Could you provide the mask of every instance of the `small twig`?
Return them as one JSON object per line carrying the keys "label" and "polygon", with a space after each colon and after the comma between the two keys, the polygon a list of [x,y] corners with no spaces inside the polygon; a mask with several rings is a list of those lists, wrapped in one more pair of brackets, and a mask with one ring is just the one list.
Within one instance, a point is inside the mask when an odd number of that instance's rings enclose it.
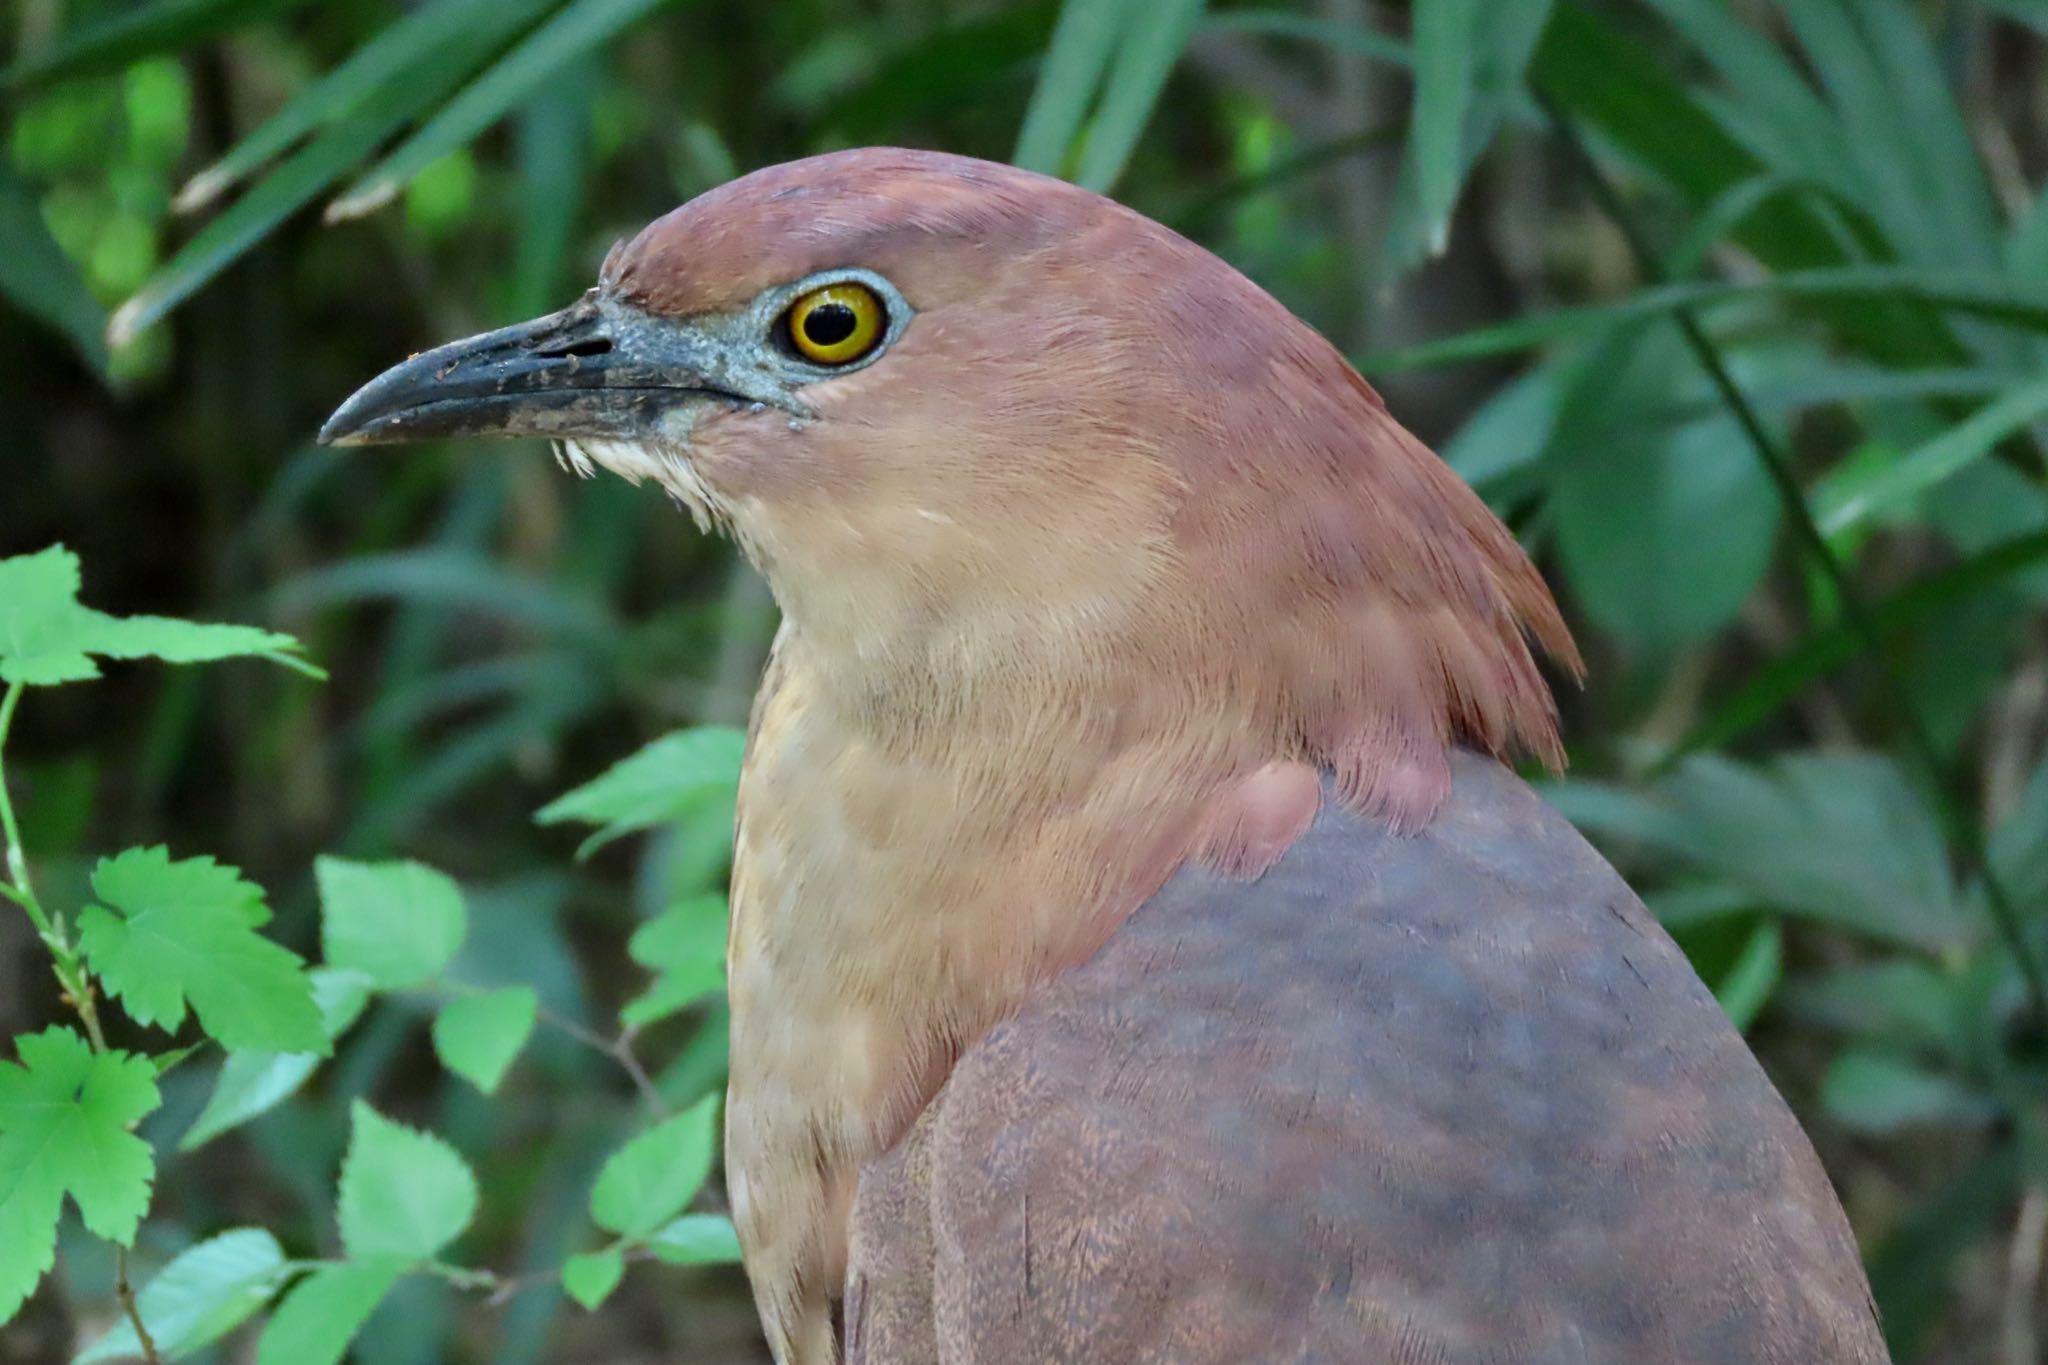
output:
{"label": "small twig", "polygon": [[[2033,954],[2017,911],[1989,859],[1981,821],[1972,805],[1953,799],[1945,763],[1917,704],[1880,645],[1880,637],[1859,592],[1814,519],[1790,459],[1768,431],[1691,309],[1679,306],[1670,315],[1716,391],[1744,433],[1776,491],[1802,553],[1820,573],[1835,596],[1842,619],[1872,662],[1872,672],[1902,723],[1905,739],[1945,817],[1968,871],[1981,885],[1995,928],[2016,961],[2026,988],[2032,1024],[2048,1028],[2048,981]],[[1644,278],[1653,285],[1669,282],[1662,262],[1561,107],[1540,87],[1531,90],[1603,212],[1618,229]]]}
{"label": "small twig", "polygon": [[565,1017],[544,1005],[539,1007],[537,1017],[576,1041],[610,1058],[624,1070],[649,1107],[663,1117],[669,1116],[669,1108],[649,1074],[632,1049],[634,1034],[628,1029],[615,1038],[607,1038]]}
{"label": "small twig", "polygon": [[147,1365],[161,1365],[161,1360],[152,1337],[145,1324],[129,1276],[128,1248],[116,1245],[116,1262],[115,1293],[122,1310],[134,1332]]}

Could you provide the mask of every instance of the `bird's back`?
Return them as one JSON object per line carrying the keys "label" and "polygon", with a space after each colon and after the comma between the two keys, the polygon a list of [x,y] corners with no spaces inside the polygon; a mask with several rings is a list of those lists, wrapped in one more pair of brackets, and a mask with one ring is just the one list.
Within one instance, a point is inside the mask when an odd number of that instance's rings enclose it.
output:
{"label": "bird's back", "polygon": [[1311,831],[1255,884],[1185,868],[1086,963],[1062,976],[968,1053],[906,1140],[861,1177],[844,1314],[849,1359],[876,1362],[1350,1362],[1399,1365],[1877,1362],[1886,1357],[1851,1231],[1807,1138],[1683,955],[1609,866],[1523,783],[1490,759],[1458,755],[1452,797],[1423,834],[1399,837],[1326,801]]}

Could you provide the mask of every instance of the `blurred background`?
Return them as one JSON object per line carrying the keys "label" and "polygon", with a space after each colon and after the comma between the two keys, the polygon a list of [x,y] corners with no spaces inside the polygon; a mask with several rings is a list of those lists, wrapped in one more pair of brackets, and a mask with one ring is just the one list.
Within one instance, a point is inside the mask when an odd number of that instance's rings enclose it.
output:
{"label": "blurred background", "polygon": [[[707,816],[576,861],[576,835],[532,818],[551,798],[667,730],[743,719],[774,615],[759,581],[653,492],[562,476],[542,446],[336,453],[309,443],[321,418],[364,379],[412,350],[559,306],[587,286],[606,247],[677,202],[748,168],[845,145],[893,142],[1024,161],[1107,189],[1228,258],[1331,337],[1515,527],[1557,588],[1592,664],[1586,687],[1564,693],[1573,768],[1550,794],[1645,891],[1808,1125],[1849,1208],[1900,1361],[2024,1365],[2047,1359],[2048,1123],[2048,630],[2048,0],[1311,0],[1257,7],[1164,0],[987,3],[875,0],[5,0],[0,35],[0,556],[67,543],[99,608],[258,622],[297,633],[333,677],[325,686],[251,663],[195,672],[128,667],[26,704],[7,757],[44,881],[76,887],[91,855],[137,841],[219,854],[269,886],[287,942],[313,942],[312,856],[418,856],[459,876],[471,897],[473,975],[533,983],[556,1018],[601,1033],[645,979],[625,951],[633,928],[722,873],[724,821]],[[266,1225],[299,1255],[332,1248],[332,1178],[357,1096],[447,1135],[481,1171],[486,1199],[466,1259],[527,1280],[503,1303],[436,1279],[409,1280],[365,1330],[356,1358],[381,1364],[764,1360],[737,1271],[638,1268],[597,1315],[568,1304],[547,1271],[578,1248],[590,1175],[635,1111],[630,1077],[556,1028],[488,1101],[435,1066],[422,1007],[380,999],[310,1086],[165,1167],[136,1255],[141,1271],[232,1221]],[[109,1261],[79,1238],[24,1317],[0,1332],[0,1362],[62,1362],[113,1319]],[[713,1002],[648,1028],[634,1045],[661,1092],[681,1104],[719,1084],[724,1020]],[[63,1013],[24,920],[0,913],[0,1031],[34,1027]],[[146,1133],[168,1157],[217,1084],[215,1062],[175,1070]]]}

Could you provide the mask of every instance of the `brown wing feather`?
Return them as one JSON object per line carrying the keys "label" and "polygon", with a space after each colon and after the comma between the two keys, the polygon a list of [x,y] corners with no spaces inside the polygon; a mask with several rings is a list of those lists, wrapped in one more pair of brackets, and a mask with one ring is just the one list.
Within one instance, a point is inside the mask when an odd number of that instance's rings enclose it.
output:
{"label": "brown wing feather", "polygon": [[846,1315],[849,1360],[880,1362],[1371,1362],[1376,1365],[1572,1362],[1833,1365],[1887,1360],[1853,1238],[1813,1150],[1784,1103],[1679,951],[1616,874],[1524,785],[1492,761],[1461,755],[1450,803],[1423,834],[1395,837],[1327,803],[1309,834],[1255,885],[1184,869],[1093,959],[1062,977],[967,1055],[906,1142],[864,1174],[856,1207]]}

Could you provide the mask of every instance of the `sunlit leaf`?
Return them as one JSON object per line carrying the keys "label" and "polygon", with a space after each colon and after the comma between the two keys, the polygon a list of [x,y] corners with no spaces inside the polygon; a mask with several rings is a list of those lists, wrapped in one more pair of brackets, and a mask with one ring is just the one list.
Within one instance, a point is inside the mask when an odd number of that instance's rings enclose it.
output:
{"label": "sunlit leaf", "polygon": [[689,1109],[666,1120],[627,1143],[604,1164],[591,1194],[591,1215],[601,1228],[627,1238],[644,1238],[675,1218],[696,1194],[710,1174],[716,1143],[717,1096],[707,1096]]}
{"label": "sunlit leaf", "polygon": [[108,991],[136,1021],[176,1032],[189,1004],[209,1034],[227,1047],[324,1052],[328,1045],[301,958],[255,931],[270,918],[260,890],[211,858],[172,860],[163,847],[129,850],[99,863],[92,876],[93,890],[106,907],[89,906],[78,920],[80,947]]}
{"label": "sunlit leaf", "polygon": [[532,1033],[536,1021],[537,997],[529,987],[513,987],[457,998],[444,1005],[433,1022],[432,1037],[436,1052],[445,1066],[472,1082],[487,1095],[495,1092],[503,1076]]}
{"label": "sunlit leaf", "polygon": [[256,1356],[257,1365],[339,1365],[355,1335],[394,1286],[405,1269],[401,1263],[382,1261],[359,1264],[320,1266],[291,1289],[261,1335]]}
{"label": "sunlit leaf", "polygon": [[323,952],[330,966],[356,971],[380,988],[397,989],[421,985],[442,971],[460,947],[468,927],[460,889],[444,874],[415,862],[362,863],[325,855],[316,861],[316,879],[320,890]]}
{"label": "sunlit leaf", "polygon": [[707,895],[681,901],[635,931],[628,948],[634,960],[657,974],[650,988],[621,1008],[621,1020],[630,1027],[641,1028],[677,1013],[724,986],[727,927],[726,899],[719,895]]}
{"label": "sunlit leaf", "polygon": [[676,732],[654,741],[589,782],[557,798],[539,811],[535,818],[544,825],[571,821],[602,826],[582,850],[584,854],[621,836],[696,815],[708,818],[708,803],[714,800],[729,808],[730,794],[735,791],[745,742],[743,733],[730,727],[700,727]]}
{"label": "sunlit leaf", "polygon": [[439,1138],[388,1120],[360,1101],[351,1109],[351,1139],[340,1177],[338,1218],[342,1241],[352,1259],[364,1261],[387,1260],[406,1265],[430,1259],[466,1230],[475,1214],[479,1194],[474,1174],[455,1150]]}
{"label": "sunlit leaf", "polygon": [[91,1233],[124,1246],[131,1244],[150,1197],[155,1164],[150,1148],[131,1129],[160,1103],[154,1071],[147,1059],[119,1051],[95,1054],[84,1038],[68,1029],[54,1027],[14,1039],[20,1063],[0,1061],[0,1323],[10,1319],[52,1263],[58,1215],[68,1194]]}
{"label": "sunlit leaf", "polygon": [[623,1277],[625,1266],[623,1255],[617,1249],[571,1256],[564,1264],[562,1272],[563,1289],[580,1305],[588,1311],[597,1308],[611,1295]]}
{"label": "sunlit leaf", "polygon": [[676,1265],[737,1264],[742,1258],[736,1230],[728,1217],[712,1214],[685,1214],[662,1227],[647,1238],[646,1246],[663,1262]]}
{"label": "sunlit leaf", "polygon": [[82,583],[77,555],[58,545],[33,554],[0,559],[0,682],[49,685],[98,677],[95,656],[128,659],[150,657],[173,663],[205,662],[237,657],[261,657],[316,676],[319,672],[297,656],[298,642],[287,635],[246,626],[205,624],[152,616],[116,617],[83,606],[76,600]]}

